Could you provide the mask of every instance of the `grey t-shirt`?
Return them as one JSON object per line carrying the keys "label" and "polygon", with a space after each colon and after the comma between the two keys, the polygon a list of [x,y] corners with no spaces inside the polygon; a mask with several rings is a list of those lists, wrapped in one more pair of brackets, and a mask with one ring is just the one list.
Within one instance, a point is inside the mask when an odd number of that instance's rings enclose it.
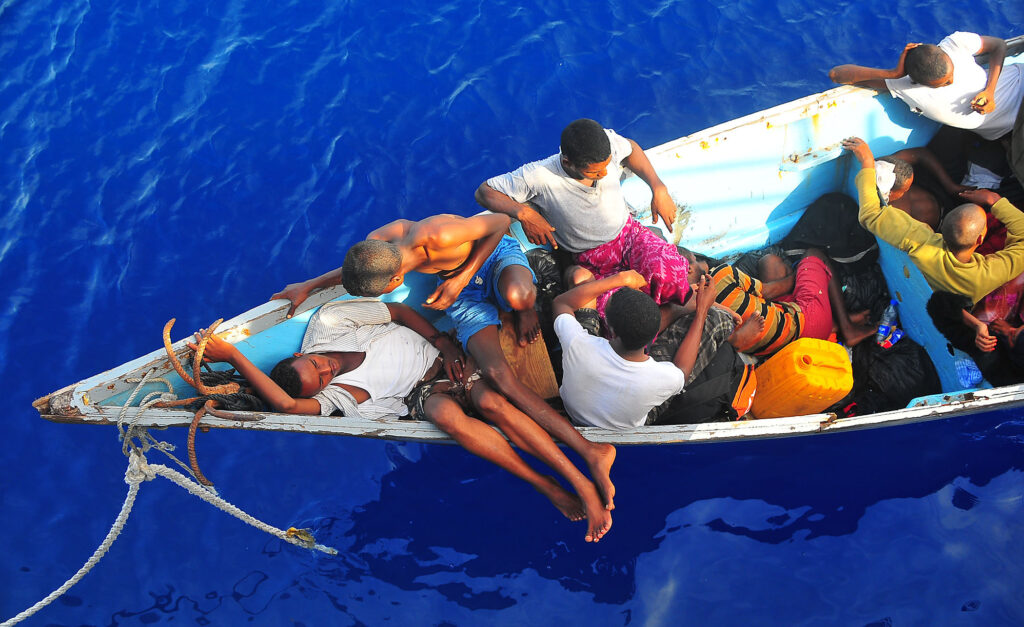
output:
{"label": "grey t-shirt", "polygon": [[590,187],[570,177],[562,168],[559,154],[524,165],[516,170],[487,180],[487,185],[518,202],[531,204],[555,228],[554,237],[559,246],[571,252],[580,252],[593,249],[616,238],[626,223],[629,213],[620,186],[623,169],[621,163],[633,150],[628,140],[609,129],[605,129],[611,143],[611,160],[605,177]]}

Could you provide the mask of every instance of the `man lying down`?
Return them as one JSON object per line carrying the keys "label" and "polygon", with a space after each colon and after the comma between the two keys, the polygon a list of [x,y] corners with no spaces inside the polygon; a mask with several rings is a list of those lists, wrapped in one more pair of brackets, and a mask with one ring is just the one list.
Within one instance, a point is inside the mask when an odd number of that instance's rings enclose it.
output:
{"label": "man lying down", "polygon": [[[585,478],[544,431],[486,383],[456,343],[410,307],[369,297],[325,303],[310,319],[299,353],[278,363],[267,376],[232,344],[212,335],[204,353],[204,361],[229,363],[245,378],[273,411],[294,414],[375,418],[406,415],[432,421],[466,449],[523,479],[549,499],[569,520],[589,519],[586,541],[598,541],[611,527],[610,512],[605,512],[593,484]],[[555,478],[540,474],[524,461],[500,433],[467,413],[468,410],[500,428],[511,440],[555,469],[583,494],[583,499],[565,490]]]}

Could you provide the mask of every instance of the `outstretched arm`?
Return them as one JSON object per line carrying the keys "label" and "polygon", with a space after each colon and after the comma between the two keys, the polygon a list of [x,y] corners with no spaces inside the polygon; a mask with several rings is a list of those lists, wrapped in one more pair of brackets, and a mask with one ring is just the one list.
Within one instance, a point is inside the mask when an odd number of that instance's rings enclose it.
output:
{"label": "outstretched arm", "polygon": [[[221,362],[229,363],[253,386],[258,396],[266,402],[274,411],[293,414],[320,415],[321,408],[319,401],[308,398],[294,398],[290,396],[267,375],[253,364],[233,345],[214,335],[209,338],[202,360],[212,363]],[[198,345],[191,343],[186,343],[192,350],[196,350]],[[201,336],[198,332],[195,337],[199,340]]]}
{"label": "outstretched arm", "polygon": [[503,214],[519,221],[530,242],[539,245],[549,244],[554,248],[558,247],[553,235],[555,228],[551,226],[549,222],[528,204],[517,202],[507,195],[492,188],[484,181],[475,192],[475,200],[483,207],[493,212]]}
{"label": "outstretched arm", "polygon": [[280,291],[271,296],[270,300],[287,299],[292,303],[287,313],[287,318],[292,317],[297,307],[315,290],[340,285],[342,277],[342,267],[336,269],[314,278],[303,282],[290,284]]}
{"label": "outstretched arm", "polygon": [[1007,49],[1005,40],[990,36],[981,36],[982,47],[976,54],[988,53],[988,76],[985,89],[972,99],[971,106],[973,110],[983,114],[991,113],[995,108],[995,90],[1003,65]]}
{"label": "outstretched arm", "polygon": [[472,250],[458,273],[442,282],[434,292],[426,299],[425,306],[432,309],[444,310],[453,304],[461,292],[495,249],[509,228],[510,220],[507,215],[491,213],[467,218],[460,218],[447,222],[422,227],[418,237],[427,248],[436,250],[455,247],[468,242],[473,242]]}
{"label": "outstretched arm", "polygon": [[405,326],[423,337],[440,351],[446,372],[453,382],[462,382],[464,358],[461,348],[446,334],[439,332],[432,324],[416,311],[406,305],[398,303],[386,303],[393,322]]}
{"label": "outstretched arm", "polygon": [[829,77],[834,83],[853,85],[864,87],[887,93],[888,89],[885,83],[885,79],[898,79],[906,75],[905,67],[905,59],[908,51],[921,44],[911,43],[906,46],[901,54],[896,67],[892,69],[883,69],[847,64],[836,66],[829,71]]}
{"label": "outstretched arm", "polygon": [[652,195],[651,207],[653,224],[657,224],[659,216],[662,219],[668,231],[672,232],[677,210],[676,206],[669,193],[666,185],[661,181],[649,159],[637,142],[631,139],[627,139],[632,147],[632,151],[622,162],[652,189]]}
{"label": "outstretched arm", "polygon": [[633,270],[626,270],[598,280],[582,283],[559,295],[552,302],[552,313],[554,317],[565,313],[572,314],[589,302],[594,300],[603,293],[623,287],[630,287],[638,289],[648,284],[646,280],[637,272]]}
{"label": "outstretched arm", "polygon": [[715,302],[715,289],[713,281],[708,275],[701,277],[697,285],[692,286],[695,296],[692,300],[696,300],[696,312],[693,320],[673,358],[673,363],[682,370],[688,382],[698,355],[701,337],[709,309]]}

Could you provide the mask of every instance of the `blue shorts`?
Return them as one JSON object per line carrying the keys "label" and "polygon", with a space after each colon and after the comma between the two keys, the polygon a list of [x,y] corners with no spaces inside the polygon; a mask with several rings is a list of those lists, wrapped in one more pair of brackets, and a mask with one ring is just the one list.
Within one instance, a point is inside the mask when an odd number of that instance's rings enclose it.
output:
{"label": "blue shorts", "polygon": [[463,290],[455,302],[445,311],[454,324],[459,342],[465,346],[469,338],[487,326],[500,325],[498,310],[499,306],[504,312],[512,310],[500,292],[498,283],[501,274],[507,267],[515,265],[523,266],[529,270],[535,282],[536,278],[517,240],[508,236],[504,236],[493,252]]}

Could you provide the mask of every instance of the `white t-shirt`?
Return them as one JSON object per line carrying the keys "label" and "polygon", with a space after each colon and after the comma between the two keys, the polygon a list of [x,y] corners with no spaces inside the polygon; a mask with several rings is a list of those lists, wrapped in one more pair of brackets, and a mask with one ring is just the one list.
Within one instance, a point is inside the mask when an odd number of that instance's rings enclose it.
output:
{"label": "white t-shirt", "polygon": [[629,429],[643,425],[649,410],[684,390],[685,374],[671,362],[659,362],[651,358],[641,362],[627,361],[617,354],[606,339],[589,335],[571,314],[561,314],[554,320],[554,329],[562,346],[563,380],[559,393],[570,416],[578,423],[609,429]]}
{"label": "white t-shirt", "polygon": [[983,42],[978,34],[966,32],[955,32],[942,40],[938,45],[949,57],[953,64],[953,81],[950,85],[934,88],[914,83],[908,75],[898,79],[886,79],[885,83],[891,94],[907,103],[912,110],[945,125],[972,130],[985,139],[996,139],[1011,131],[1024,94],[1024,64],[1004,64],[998,79],[994,96],[996,110],[986,115],[971,110],[971,100],[984,89],[987,81],[987,70],[976,63],[973,55],[979,52]]}
{"label": "white t-shirt", "polygon": [[587,186],[569,176],[562,167],[560,153],[545,159],[524,165],[516,170],[487,180],[487,185],[520,203],[530,203],[555,229],[554,236],[559,246],[571,252],[591,250],[616,238],[626,223],[629,214],[620,185],[623,169],[621,162],[632,153],[632,146],[628,140],[609,129],[605,129],[611,144],[611,157],[606,176],[592,186]]}
{"label": "white t-shirt", "polygon": [[[439,351],[424,338],[410,329],[392,322],[386,304],[374,298],[328,302],[310,319],[302,344],[302,353],[347,352],[365,352],[364,362],[352,371],[337,375],[328,386],[312,397],[320,403],[322,415],[329,415],[340,409],[344,415],[374,419],[397,415],[402,416],[409,414],[403,400],[424,376],[437,358]],[[358,387],[369,393],[370,399],[357,405],[353,396],[337,383]]]}

